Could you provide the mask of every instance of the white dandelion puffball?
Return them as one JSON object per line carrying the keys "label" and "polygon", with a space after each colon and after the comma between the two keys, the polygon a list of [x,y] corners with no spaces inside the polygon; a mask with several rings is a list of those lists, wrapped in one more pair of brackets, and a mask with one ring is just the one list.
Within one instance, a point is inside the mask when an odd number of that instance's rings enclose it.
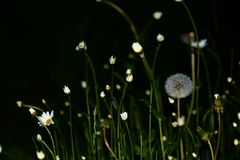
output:
{"label": "white dandelion puffball", "polygon": [[183,74],[179,73],[173,75],[169,77],[168,77],[165,83],[165,90],[168,95],[173,98],[184,98],[190,95],[192,91],[193,87],[191,79],[187,76]]}

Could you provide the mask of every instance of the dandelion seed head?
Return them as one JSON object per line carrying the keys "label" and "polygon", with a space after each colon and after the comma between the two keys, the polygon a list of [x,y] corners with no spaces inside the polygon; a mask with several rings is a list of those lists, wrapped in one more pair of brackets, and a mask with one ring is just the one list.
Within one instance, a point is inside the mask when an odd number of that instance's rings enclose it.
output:
{"label": "dandelion seed head", "polygon": [[155,11],[153,14],[153,18],[156,20],[158,20],[162,17],[163,13],[160,11]]}
{"label": "dandelion seed head", "polygon": [[116,63],[116,57],[112,55],[109,59],[109,63],[112,65]]}
{"label": "dandelion seed head", "polygon": [[120,115],[122,120],[125,121],[126,121],[128,117],[128,113],[126,112],[122,112]]}
{"label": "dandelion seed head", "polygon": [[159,42],[163,42],[164,40],[164,36],[163,35],[159,33],[157,36],[157,41]]}
{"label": "dandelion seed head", "polygon": [[139,42],[135,42],[132,44],[132,48],[135,53],[141,53],[143,49]]}
{"label": "dandelion seed head", "polygon": [[38,159],[41,160],[45,158],[45,155],[43,151],[37,151],[36,154]]}
{"label": "dandelion seed head", "polygon": [[179,73],[173,75],[169,77],[168,77],[165,83],[165,90],[168,95],[173,98],[184,98],[190,95],[192,91],[193,85],[192,87],[192,82],[189,77],[183,74]]}

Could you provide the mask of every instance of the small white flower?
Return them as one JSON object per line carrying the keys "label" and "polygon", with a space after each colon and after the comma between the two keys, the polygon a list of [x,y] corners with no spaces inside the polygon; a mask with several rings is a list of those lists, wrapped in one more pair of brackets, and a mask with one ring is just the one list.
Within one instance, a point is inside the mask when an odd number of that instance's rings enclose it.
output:
{"label": "small white flower", "polygon": [[228,83],[232,83],[233,81],[232,77],[228,77],[227,80]]}
{"label": "small white flower", "polygon": [[128,82],[132,82],[133,80],[133,75],[132,74],[128,74],[126,77],[126,81]]}
{"label": "small white flower", "polygon": [[157,36],[157,41],[159,42],[163,42],[164,38],[164,36],[163,35],[159,33]]}
{"label": "small white flower", "polygon": [[40,123],[39,123],[41,127],[42,125],[42,124],[46,126],[48,126],[52,124],[54,124],[54,123],[53,119],[52,119],[54,115],[53,111],[51,111],[51,115],[47,110],[47,112],[43,112],[41,116],[39,118]]}
{"label": "small white flower", "polygon": [[31,115],[35,116],[36,114],[36,110],[32,108],[30,108],[29,111],[31,114]]}
{"label": "small white flower", "polygon": [[45,99],[42,99],[42,102],[45,106],[47,103]]}
{"label": "small white flower", "polygon": [[175,120],[173,123],[172,121],[172,125],[175,129],[178,125],[178,124]]}
{"label": "small white flower", "polygon": [[193,151],[192,156],[193,158],[197,158],[197,154],[194,152]]}
{"label": "small white flower", "polygon": [[81,41],[78,45],[79,49],[83,49],[86,50],[87,48],[86,42],[85,41]]}
{"label": "small white flower", "polygon": [[175,112],[172,112],[172,116],[175,117],[177,116]]}
{"label": "small white flower", "polygon": [[235,146],[239,145],[239,140],[238,139],[234,139],[233,143],[234,143]]}
{"label": "small white flower", "polygon": [[146,91],[145,89],[145,94],[148,96],[150,96],[151,92],[148,88]]}
{"label": "small white flower", "polygon": [[0,143],[0,155],[2,152],[2,147]]}
{"label": "small white flower", "polygon": [[160,11],[155,11],[153,14],[153,18],[156,20],[158,20],[162,17],[163,13]]}
{"label": "small white flower", "polygon": [[126,72],[126,74],[132,74],[132,70],[131,69],[127,69]]}
{"label": "small white flower", "polygon": [[82,117],[82,114],[81,113],[77,113],[77,117],[80,118]]}
{"label": "small white flower", "polygon": [[86,160],[86,157],[85,156],[81,156],[81,158],[82,160]]}
{"label": "small white flower", "polygon": [[184,125],[185,123],[185,118],[186,117],[182,116],[178,118],[177,119],[177,125],[180,127]]}
{"label": "small white flower", "polygon": [[166,136],[162,136],[163,142],[166,142],[167,141],[167,137]]}
{"label": "small white flower", "polygon": [[235,122],[233,122],[233,127],[236,128],[237,127],[237,123]]}
{"label": "small white flower", "polygon": [[66,94],[70,94],[71,91],[70,91],[69,87],[65,85],[63,88],[64,93]]}
{"label": "small white flower", "polygon": [[22,107],[23,105],[22,101],[16,101],[16,103],[18,107]]}
{"label": "small white flower", "polygon": [[116,89],[119,90],[121,89],[121,85],[120,84],[116,84]]}
{"label": "small white flower", "polygon": [[84,90],[87,86],[87,82],[85,81],[81,81],[81,85]]}
{"label": "small white flower", "polygon": [[37,151],[36,154],[37,154],[37,158],[40,160],[44,159],[45,157],[45,155],[43,151]]}
{"label": "small white flower", "polygon": [[60,158],[57,154],[56,159],[56,160],[60,160]]}
{"label": "small white flower", "polygon": [[175,2],[182,2],[182,0],[175,0]]}
{"label": "small white flower", "polygon": [[240,121],[240,112],[239,113],[238,111],[237,116]]}
{"label": "small white flower", "polygon": [[111,64],[115,64],[116,62],[116,57],[115,57],[112,55],[109,59],[109,63]]}
{"label": "small white flower", "polygon": [[96,0],[96,2],[101,2],[103,0]]}
{"label": "small white flower", "polygon": [[173,160],[173,156],[169,155],[168,158],[168,160]]}
{"label": "small white flower", "polygon": [[168,96],[169,103],[173,104],[175,102],[173,98],[169,97]]}
{"label": "small white flower", "polygon": [[105,92],[103,91],[101,91],[100,96],[101,98],[105,98]]}
{"label": "small white flower", "polygon": [[132,48],[135,53],[141,53],[143,49],[139,42],[135,42],[132,44]]}
{"label": "small white flower", "polygon": [[110,85],[107,84],[105,87],[105,88],[108,92],[111,88]]}
{"label": "small white flower", "polygon": [[127,120],[128,116],[128,113],[126,112],[124,112],[120,114],[121,118],[123,121]]}
{"label": "small white flower", "polygon": [[42,141],[42,138],[40,134],[37,134],[37,141]]}
{"label": "small white flower", "polygon": [[199,41],[195,41],[191,43],[191,47],[198,48],[199,47],[201,49],[206,47],[207,43],[207,39],[203,39],[201,40],[198,42]]}

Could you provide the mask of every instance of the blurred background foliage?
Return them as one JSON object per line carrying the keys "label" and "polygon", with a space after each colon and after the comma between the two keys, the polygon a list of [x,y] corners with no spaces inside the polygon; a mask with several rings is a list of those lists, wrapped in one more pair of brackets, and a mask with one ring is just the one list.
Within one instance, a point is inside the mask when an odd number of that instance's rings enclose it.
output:
{"label": "blurred background foliage", "polygon": [[[29,104],[41,105],[41,99],[44,98],[50,106],[57,110],[63,106],[63,96],[62,87],[66,84],[71,88],[73,97],[73,103],[78,104],[81,86],[80,81],[84,79],[84,61],[82,56],[75,52],[75,48],[78,43],[83,40],[87,42],[89,54],[93,61],[98,73],[102,72],[102,65],[108,62],[108,59],[112,54],[116,56],[120,64],[130,65],[127,60],[134,39],[128,25],[122,17],[110,7],[104,4],[97,3],[93,0],[24,0],[20,1],[16,0],[1,0],[0,5],[0,37],[1,41],[0,48],[0,65],[1,81],[0,104],[0,143],[5,151],[17,157],[16,159],[32,159],[31,157],[35,156],[35,150],[31,138],[37,133],[38,129],[33,119],[30,114],[26,114],[26,110],[20,109],[16,106],[16,100],[21,100]],[[141,39],[146,52],[147,58],[151,59],[154,53],[156,46],[155,38],[158,33],[162,33],[166,39],[161,49],[157,66],[157,74],[164,77],[176,72],[182,72],[189,73],[190,71],[187,47],[181,41],[181,35],[192,31],[192,26],[183,7],[171,0],[133,0],[129,1],[119,0],[111,0],[124,10],[134,22],[139,33],[141,33]],[[212,75],[215,69],[222,67],[224,76],[237,76],[235,70],[238,66],[239,57],[240,15],[236,6],[235,1],[231,0],[223,2],[215,0],[185,0],[195,20],[199,32],[200,38],[208,38],[209,45],[213,51],[217,53],[221,59],[221,66],[209,60]],[[163,11],[163,17],[158,21],[154,20],[152,16],[154,11]],[[107,78],[99,79],[99,83],[104,83]]]}

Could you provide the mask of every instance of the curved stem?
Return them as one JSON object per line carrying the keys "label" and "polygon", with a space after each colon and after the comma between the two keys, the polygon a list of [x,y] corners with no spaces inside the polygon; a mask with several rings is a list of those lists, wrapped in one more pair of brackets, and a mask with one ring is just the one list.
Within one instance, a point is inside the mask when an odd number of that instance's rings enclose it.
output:
{"label": "curved stem", "polygon": [[212,146],[210,140],[207,141],[210,149],[212,160],[215,160]]}

